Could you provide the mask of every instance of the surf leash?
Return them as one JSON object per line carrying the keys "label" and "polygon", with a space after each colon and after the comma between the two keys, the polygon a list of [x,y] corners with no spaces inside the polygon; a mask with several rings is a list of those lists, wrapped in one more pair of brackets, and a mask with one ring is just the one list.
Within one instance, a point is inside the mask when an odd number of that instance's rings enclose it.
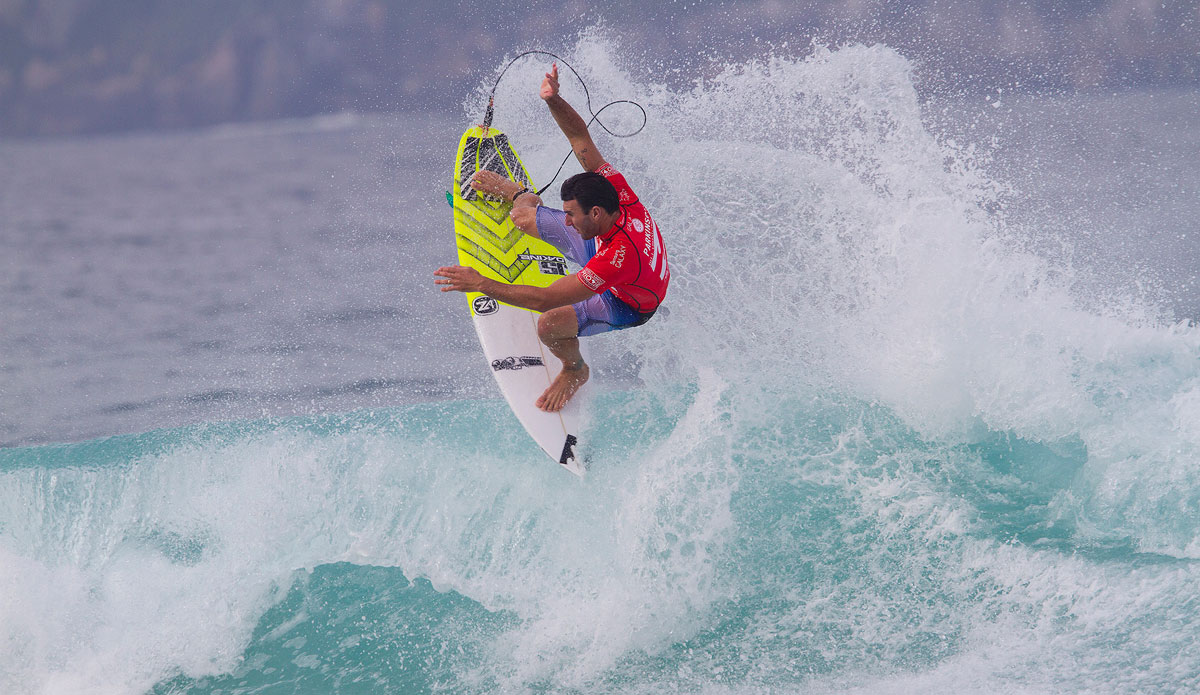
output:
{"label": "surf leash", "polygon": [[[494,113],[494,97],[501,79],[510,67],[521,58],[530,55],[543,55],[552,57],[572,71],[583,87],[587,110],[591,116],[584,127],[589,127],[595,121],[605,132],[614,137],[621,138],[633,137],[641,132],[647,125],[648,117],[646,110],[636,101],[623,99],[610,101],[596,110],[592,110],[590,92],[585,81],[569,63],[554,53],[542,50],[529,50],[515,56],[500,72],[492,87],[484,119],[481,127],[485,135],[491,125]],[[625,134],[616,133],[599,119],[599,114],[615,104],[631,104],[641,111],[643,122],[636,130]],[[569,150],[551,180],[544,186],[536,190],[536,194],[540,196],[556,180],[573,152]]]}

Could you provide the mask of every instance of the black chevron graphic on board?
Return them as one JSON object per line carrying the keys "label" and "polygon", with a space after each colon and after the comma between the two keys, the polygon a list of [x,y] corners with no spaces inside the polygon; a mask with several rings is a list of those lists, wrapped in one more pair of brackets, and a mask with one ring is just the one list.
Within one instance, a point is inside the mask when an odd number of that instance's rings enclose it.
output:
{"label": "black chevron graphic on board", "polygon": [[469,215],[456,209],[455,218],[482,240],[495,247],[501,253],[508,253],[521,239],[524,233],[512,226],[508,226],[508,232],[502,236],[478,222]]}
{"label": "black chevron graphic on board", "polygon": [[511,209],[511,204],[504,202],[496,202],[486,201],[480,197],[469,201],[470,204],[465,206],[483,213],[487,218],[498,224],[503,224],[508,218],[508,214]]}
{"label": "black chevron graphic on board", "polygon": [[457,235],[458,248],[482,263],[495,272],[511,284],[527,269],[532,265],[533,261],[527,258],[523,259],[519,258],[510,265],[506,264],[501,260],[476,243],[462,235]]}

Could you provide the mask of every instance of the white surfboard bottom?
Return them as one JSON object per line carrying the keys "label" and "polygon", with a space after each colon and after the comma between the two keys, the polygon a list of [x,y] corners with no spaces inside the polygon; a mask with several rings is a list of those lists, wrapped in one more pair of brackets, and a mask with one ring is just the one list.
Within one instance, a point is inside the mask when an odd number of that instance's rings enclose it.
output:
{"label": "white surfboard bottom", "polygon": [[583,399],[583,389],[575,395],[559,413],[548,413],[537,408],[535,403],[561,370],[561,362],[541,342],[537,334],[538,313],[499,303],[493,313],[472,317],[485,355],[502,393],[520,422],[538,444],[552,459],[581,478],[586,471],[580,460],[579,439],[583,417],[580,403]]}

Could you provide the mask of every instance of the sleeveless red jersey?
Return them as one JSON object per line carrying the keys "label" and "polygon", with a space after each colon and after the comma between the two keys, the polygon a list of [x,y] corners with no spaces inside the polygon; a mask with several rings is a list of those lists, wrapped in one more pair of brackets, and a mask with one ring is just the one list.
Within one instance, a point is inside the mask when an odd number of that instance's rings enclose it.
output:
{"label": "sleeveless red jersey", "polygon": [[596,237],[596,253],[576,275],[584,285],[598,294],[610,289],[614,296],[640,313],[647,313],[656,309],[665,295],[670,279],[670,274],[665,249],[659,230],[648,212],[620,173],[607,163],[596,171],[610,181],[617,190],[621,215],[608,232]]}

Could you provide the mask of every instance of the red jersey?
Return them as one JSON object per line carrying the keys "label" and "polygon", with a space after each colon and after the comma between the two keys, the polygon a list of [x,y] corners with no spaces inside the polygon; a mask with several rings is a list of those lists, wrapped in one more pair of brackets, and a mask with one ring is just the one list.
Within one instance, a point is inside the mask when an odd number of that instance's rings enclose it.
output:
{"label": "red jersey", "polygon": [[614,296],[640,313],[647,313],[656,309],[665,295],[670,279],[670,274],[665,249],[658,228],[622,175],[607,163],[595,172],[604,176],[617,190],[621,215],[608,232],[596,237],[596,253],[576,275],[583,284],[598,294],[610,289]]}

